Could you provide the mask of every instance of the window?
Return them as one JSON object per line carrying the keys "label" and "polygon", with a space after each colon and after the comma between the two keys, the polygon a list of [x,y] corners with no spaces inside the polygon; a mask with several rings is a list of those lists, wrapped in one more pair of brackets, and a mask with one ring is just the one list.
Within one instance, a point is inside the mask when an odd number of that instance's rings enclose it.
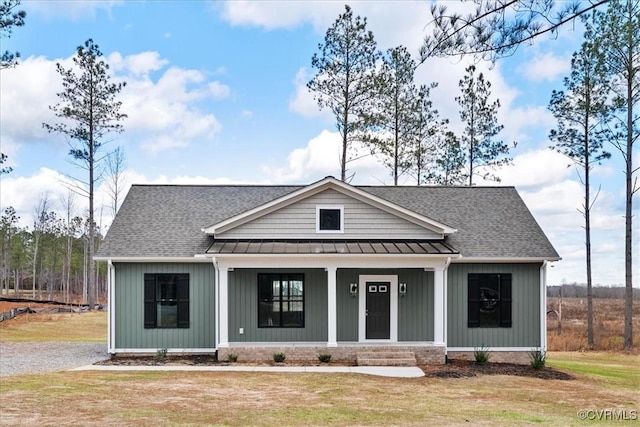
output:
{"label": "window", "polygon": [[190,319],[189,308],[189,274],[144,274],[144,328],[189,328]]}
{"label": "window", "polygon": [[468,274],[468,327],[512,327],[512,279],[511,274]]}
{"label": "window", "polygon": [[258,327],[265,328],[300,328],[304,327],[304,274],[258,274]]}
{"label": "window", "polygon": [[343,232],[343,206],[317,206],[316,211],[316,232]]}

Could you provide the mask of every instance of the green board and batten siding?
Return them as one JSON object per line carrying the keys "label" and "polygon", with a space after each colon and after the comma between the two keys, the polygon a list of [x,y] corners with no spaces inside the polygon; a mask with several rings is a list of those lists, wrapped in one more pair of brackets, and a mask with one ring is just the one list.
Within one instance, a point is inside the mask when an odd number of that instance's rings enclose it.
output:
{"label": "green board and batten siding", "polygon": [[[327,312],[327,273],[322,269],[236,269],[229,272],[229,284],[228,288],[229,306],[229,342],[326,342],[328,337]],[[304,328],[258,328],[258,293],[257,278],[259,273],[304,273],[304,298],[305,324]],[[240,328],[244,328],[244,334],[239,333]]]}
{"label": "green board and batten siding", "polygon": [[417,342],[432,341],[434,336],[433,309],[433,273],[419,269],[337,269],[337,342],[358,342],[359,301],[358,297],[352,297],[349,291],[349,283],[359,283],[359,275],[397,275],[399,283],[407,283],[407,292],[406,296],[398,298],[398,341],[411,342]]}
{"label": "green board and batten siding", "polygon": [[[116,349],[211,349],[215,348],[216,313],[215,308],[215,271],[210,263],[191,264],[181,263],[115,263],[115,285]],[[144,329],[144,273],[188,273],[190,281],[190,328],[166,328]]]}
{"label": "green board and batten siding", "polygon": [[[448,314],[447,319],[448,333],[447,340],[448,347],[521,347],[532,348],[540,346],[540,264],[450,264],[448,271]],[[512,273],[512,327],[508,328],[500,327],[480,327],[468,328],[467,323],[467,309],[468,273]]]}

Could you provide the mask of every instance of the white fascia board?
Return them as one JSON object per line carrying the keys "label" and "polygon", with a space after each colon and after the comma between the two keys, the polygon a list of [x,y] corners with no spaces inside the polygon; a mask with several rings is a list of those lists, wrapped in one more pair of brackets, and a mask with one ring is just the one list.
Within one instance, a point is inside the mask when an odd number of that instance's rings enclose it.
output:
{"label": "white fascia board", "polygon": [[203,256],[197,255],[193,257],[94,257],[94,261],[129,263],[211,263],[212,256]]}
{"label": "white fascia board", "polygon": [[223,221],[203,229],[204,234],[213,235],[223,232],[284,207],[330,188],[368,204],[379,208],[414,223],[430,229],[443,235],[455,233],[457,230],[385,200],[331,177],[321,180],[267,203]]}
{"label": "white fascia board", "polygon": [[560,261],[562,259],[559,257],[467,257],[461,256],[457,258],[452,257],[452,263],[541,263],[545,261],[550,262]]}

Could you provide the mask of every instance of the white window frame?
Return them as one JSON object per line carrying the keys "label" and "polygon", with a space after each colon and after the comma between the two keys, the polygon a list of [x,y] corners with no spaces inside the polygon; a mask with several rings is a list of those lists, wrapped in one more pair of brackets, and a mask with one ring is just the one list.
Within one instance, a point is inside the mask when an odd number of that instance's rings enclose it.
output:
{"label": "white window frame", "polygon": [[[344,206],[340,205],[316,205],[316,233],[324,233],[322,234],[331,233],[335,234],[340,233],[344,233]],[[320,214],[321,210],[340,210],[340,230],[320,230]]]}

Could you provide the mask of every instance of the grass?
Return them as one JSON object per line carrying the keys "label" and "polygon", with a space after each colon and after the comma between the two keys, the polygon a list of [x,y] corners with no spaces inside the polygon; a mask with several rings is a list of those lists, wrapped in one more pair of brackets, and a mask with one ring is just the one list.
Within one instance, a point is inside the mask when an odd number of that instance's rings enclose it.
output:
{"label": "grass", "polygon": [[[570,373],[577,378],[571,381],[549,380],[527,377],[482,375],[464,378],[387,378],[353,374],[316,374],[240,372],[194,372],[78,371],[2,377],[0,381],[0,425],[47,425],[94,424],[145,425],[149,424],[301,425],[513,425],[534,424],[583,425],[577,414],[579,410],[602,410],[606,409],[637,410],[640,399],[640,355],[617,352],[548,352],[547,365]],[[88,341],[104,341],[106,333],[106,312],[92,312],[79,314],[26,315],[0,324],[0,342],[61,340]]]}
{"label": "grass", "polygon": [[34,342],[57,341],[92,342],[106,342],[107,334],[107,313],[103,311],[94,311],[85,313],[25,314],[6,321],[0,322],[0,342]]}
{"label": "grass", "polygon": [[387,378],[350,374],[321,374],[217,372],[61,372],[38,375],[23,375],[3,378],[0,387],[0,424],[65,424],[80,420],[87,423],[108,424],[216,424],[243,425],[383,425],[466,424],[505,425],[537,423],[571,425],[583,424],[577,417],[577,410],[615,408],[630,410],[637,409],[640,393],[634,383],[640,374],[638,356],[621,354],[612,355],[597,353],[554,353],[549,356],[549,364],[574,373],[579,379],[570,381],[546,380],[525,377],[485,376],[455,379],[419,378],[415,379]]}
{"label": "grass", "polygon": [[[598,382],[601,386],[605,386],[614,389],[627,389],[631,391],[640,391],[640,356],[631,354],[604,352],[590,352],[586,353],[576,352],[557,352],[552,354],[551,358],[547,360],[549,366],[566,371],[569,371],[575,374]],[[640,398],[636,401],[640,402]]]}

